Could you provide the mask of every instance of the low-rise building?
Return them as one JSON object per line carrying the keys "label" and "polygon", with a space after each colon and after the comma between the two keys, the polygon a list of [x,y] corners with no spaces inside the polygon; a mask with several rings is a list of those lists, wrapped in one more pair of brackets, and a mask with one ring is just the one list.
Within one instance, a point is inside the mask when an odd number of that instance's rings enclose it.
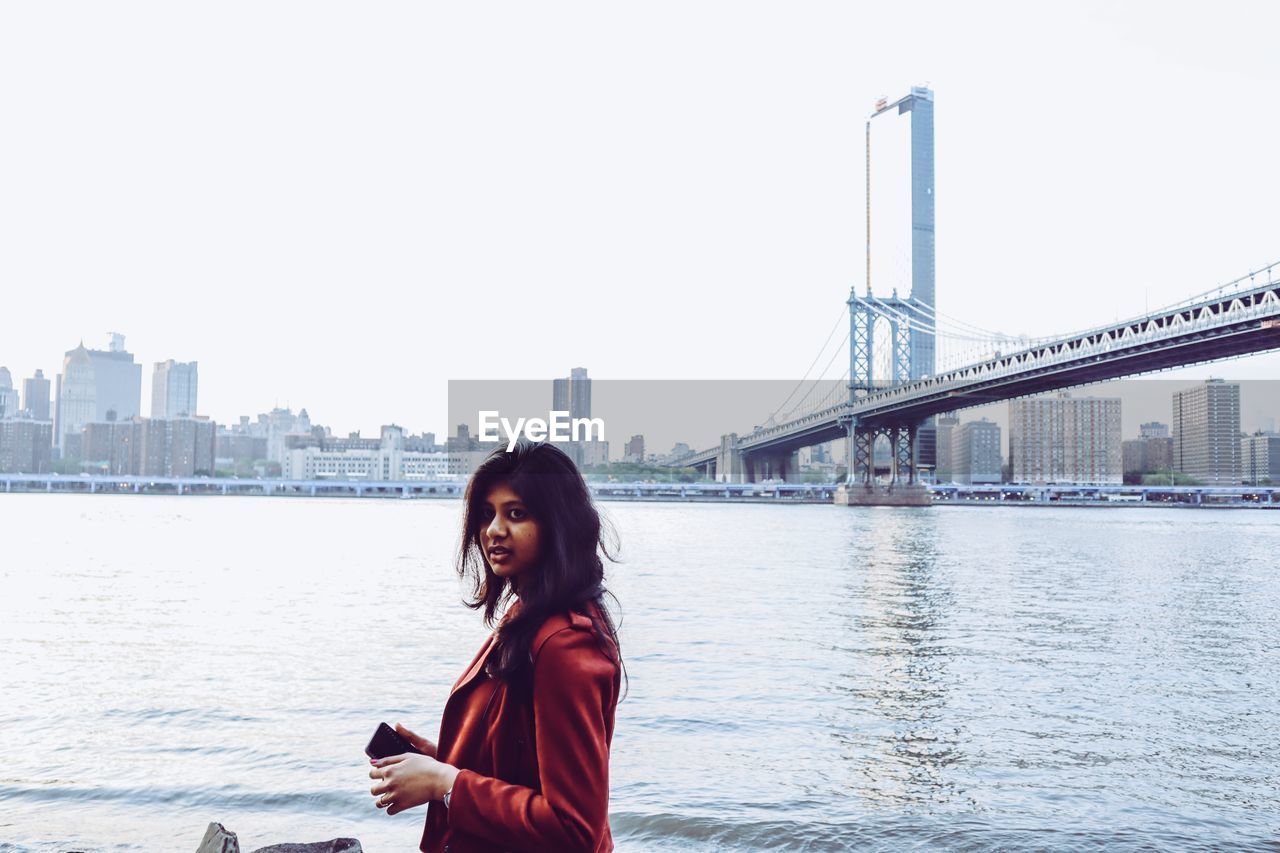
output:
{"label": "low-rise building", "polygon": [[1137,439],[1127,440],[1122,443],[1123,463],[1124,474],[1138,475],[1160,471],[1166,471],[1172,469],[1172,438],[1165,436],[1163,437],[1142,437]]}
{"label": "low-rise building", "polygon": [[1259,432],[1241,439],[1241,452],[1243,483],[1247,485],[1280,485],[1280,434],[1273,432]]}
{"label": "low-rise building", "polygon": [[401,427],[391,425],[382,427],[380,440],[369,440],[352,437],[334,442],[318,442],[289,447],[281,474],[288,479],[330,479],[400,481],[406,480],[439,481],[458,479],[450,470],[450,454],[445,451],[414,451],[404,449],[404,435]]}

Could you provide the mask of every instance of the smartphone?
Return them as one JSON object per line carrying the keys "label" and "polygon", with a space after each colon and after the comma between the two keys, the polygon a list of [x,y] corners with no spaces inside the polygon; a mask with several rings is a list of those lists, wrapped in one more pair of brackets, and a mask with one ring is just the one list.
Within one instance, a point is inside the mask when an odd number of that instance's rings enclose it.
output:
{"label": "smartphone", "polygon": [[381,722],[365,749],[366,754],[371,758],[376,759],[407,753],[425,754],[413,746],[386,723]]}

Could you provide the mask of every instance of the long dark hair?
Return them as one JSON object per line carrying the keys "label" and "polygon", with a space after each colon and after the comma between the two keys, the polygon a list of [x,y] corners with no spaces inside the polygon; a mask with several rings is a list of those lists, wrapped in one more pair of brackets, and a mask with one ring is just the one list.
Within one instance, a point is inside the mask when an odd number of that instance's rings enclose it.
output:
{"label": "long dark hair", "polygon": [[521,689],[531,686],[533,638],[548,617],[570,609],[591,619],[596,629],[596,639],[606,656],[622,667],[617,631],[602,599],[610,594],[604,585],[604,557],[616,563],[617,536],[611,525],[601,518],[580,472],[568,455],[554,445],[521,437],[510,452],[502,445],[489,454],[473,473],[466,488],[464,518],[457,565],[459,575],[472,581],[472,594],[465,602],[471,609],[483,608],[486,625],[493,627],[498,609],[516,596],[510,579],[495,574],[485,559],[480,541],[486,499],[494,486],[505,483],[518,495],[539,527],[539,560],[519,577],[520,608],[500,626],[485,668],[490,675]]}

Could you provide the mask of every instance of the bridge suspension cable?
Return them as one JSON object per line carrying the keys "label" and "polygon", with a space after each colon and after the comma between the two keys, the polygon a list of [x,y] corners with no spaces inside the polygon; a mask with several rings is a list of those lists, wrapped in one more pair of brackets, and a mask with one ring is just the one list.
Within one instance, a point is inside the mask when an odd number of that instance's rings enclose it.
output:
{"label": "bridge suspension cable", "polygon": [[[914,331],[934,336],[938,354],[938,372],[942,372],[944,362],[955,366],[990,359],[1001,345],[1013,344],[1021,348],[1028,348],[1084,334],[1088,331],[1035,337],[996,332],[947,314],[930,305],[903,300],[895,305],[869,298],[864,305],[884,320]],[[767,423],[777,423],[780,414],[785,422],[798,412],[803,414],[835,403],[850,375],[847,368],[835,387],[826,389],[814,405],[808,405],[824,380],[834,361],[843,353],[847,355],[848,330],[820,372],[811,380],[810,375],[828,349],[832,339],[846,317],[846,310],[841,310],[826,338],[803,375],[788,395],[768,416]],[[1158,314],[1223,295],[1246,284],[1251,285],[1265,272],[1267,283],[1272,283],[1280,262],[1274,262],[1213,288],[1147,313]],[[883,378],[892,372],[892,353],[878,346],[874,358],[874,372]]]}
{"label": "bridge suspension cable", "polygon": [[[1225,295],[1228,289],[1251,289],[1252,286],[1256,286],[1256,277],[1265,272],[1267,276],[1267,284],[1274,283],[1273,270],[1280,267],[1280,260],[1264,266],[1214,288],[1192,296],[1149,313],[1161,313],[1169,311],[1219,295]],[[1250,283],[1251,288],[1239,288],[1246,280]]]}
{"label": "bridge suspension cable", "polygon": [[[835,333],[842,323],[846,322],[847,310],[842,308],[826,339],[811,363],[786,399],[770,414],[766,422],[772,422],[780,411],[789,403],[796,393],[804,384],[813,368],[822,356]],[[837,346],[835,354],[839,354],[841,349],[848,340],[848,331],[841,344]]]}

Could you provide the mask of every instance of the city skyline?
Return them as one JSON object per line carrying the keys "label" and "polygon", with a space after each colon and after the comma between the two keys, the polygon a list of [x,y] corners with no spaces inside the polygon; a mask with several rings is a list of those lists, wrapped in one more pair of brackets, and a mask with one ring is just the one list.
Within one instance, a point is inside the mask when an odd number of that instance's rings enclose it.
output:
{"label": "city skyline", "polygon": [[[1223,370],[1248,359],[1228,359],[1211,364],[1072,387],[1068,394],[1107,394],[1107,387],[1149,387],[1157,395],[1170,393],[1167,389],[1192,387],[1208,379],[1225,379],[1231,382],[1244,382],[1247,388],[1255,389],[1245,396],[1247,405],[1242,408],[1241,422],[1244,432],[1273,431],[1280,420],[1280,385],[1267,392],[1267,380],[1251,380],[1227,373]],[[413,423],[397,415],[392,404],[378,409],[376,414],[363,416],[359,426],[348,426],[321,414],[319,420],[336,435],[377,434],[387,425],[400,425],[410,433],[417,432],[450,435],[457,425],[446,416],[437,424]],[[221,418],[206,412],[202,405],[192,414],[211,419],[222,427],[232,427],[246,417],[261,418],[275,411],[304,411],[316,408],[305,403],[299,406],[289,401],[290,395],[285,394],[286,402],[277,402],[269,406],[243,406],[229,417]],[[1147,398],[1142,405],[1126,410],[1123,439],[1139,437],[1138,420],[1167,419],[1166,404]],[[148,364],[130,350],[126,354],[133,356],[132,366],[138,368],[139,395],[135,414],[155,417],[153,397],[156,383],[155,373],[142,374]],[[960,410],[962,422],[988,417],[1006,426],[1000,404],[983,404]],[[61,370],[40,377],[50,385],[49,417],[55,421],[59,404],[58,393]],[[194,399],[196,358],[187,364],[168,359],[151,363],[154,370],[170,367],[189,368],[192,385],[188,389]],[[83,348],[90,352],[107,352],[116,340],[122,348],[126,337],[112,332],[106,350],[97,350],[81,341],[76,350]],[[9,368],[13,389],[25,388],[35,376],[21,377]],[[742,432],[749,424],[730,418],[723,423],[724,430]],[[547,379],[554,387],[551,399],[553,406],[561,384],[571,381],[560,376]],[[760,412],[751,416],[759,424],[772,404],[762,399]],[[570,373],[590,386],[586,368],[572,368]],[[21,394],[19,412],[29,408],[26,395]],[[664,441],[672,436],[664,435],[655,446],[665,452]],[[676,434],[672,441],[683,441],[687,436]],[[8,366],[0,352],[0,369]],[[107,418],[99,411],[95,419],[103,422]],[[117,412],[117,418],[127,419],[128,415]],[[613,386],[610,380],[597,380]],[[546,414],[540,409],[532,414]]]}
{"label": "city skyline", "polygon": [[[1274,84],[1277,71],[1264,60],[1270,7],[1226,6],[1207,19],[1145,5],[1063,7],[1050,34],[1018,6],[986,6],[1000,26],[976,28],[962,45],[951,36],[975,11],[933,7],[901,44],[872,35],[893,29],[894,13],[827,5],[780,18],[761,9],[708,5],[686,10],[652,5],[642,16],[603,10],[629,38],[588,45],[573,39],[564,10],[513,11],[513,27],[467,53],[447,33],[491,26],[477,9],[413,11],[394,29],[283,3],[245,27],[233,12],[203,20],[170,49],[143,37],[133,13],[85,10],[96,38],[10,39],[0,67],[32,83],[4,97],[15,126],[30,130],[0,141],[8,160],[23,163],[0,203],[11,247],[0,259],[15,318],[0,358],[17,377],[55,373],[57,353],[114,328],[127,331],[142,364],[199,358],[204,413],[225,423],[243,412],[306,404],[340,429],[375,432],[379,413],[394,407],[400,421],[442,429],[448,379],[559,376],[565,364],[588,363],[597,379],[798,376],[862,275],[862,125],[877,99],[928,84],[937,94],[937,289],[940,312],[1007,333],[1063,333],[1182,299],[1275,259],[1273,192],[1280,170],[1256,127],[1256,93]],[[282,73],[265,33],[288,34],[301,17],[353,59],[340,73],[306,45],[297,46],[300,76]],[[1244,379],[1280,376],[1280,358],[1271,353],[1212,370]],[[6,11],[9,34],[58,28],[52,12],[36,7]],[[174,288],[210,296],[198,320],[171,321]],[[366,322],[357,308],[374,292],[398,307]],[[230,44],[243,61],[213,78],[207,71]],[[794,302],[781,328],[766,300]],[[173,113],[163,119],[151,106],[159,96]],[[1203,367],[1164,375],[1203,378]],[[728,338],[746,342],[725,359]],[[240,144],[249,126],[259,144]]]}

